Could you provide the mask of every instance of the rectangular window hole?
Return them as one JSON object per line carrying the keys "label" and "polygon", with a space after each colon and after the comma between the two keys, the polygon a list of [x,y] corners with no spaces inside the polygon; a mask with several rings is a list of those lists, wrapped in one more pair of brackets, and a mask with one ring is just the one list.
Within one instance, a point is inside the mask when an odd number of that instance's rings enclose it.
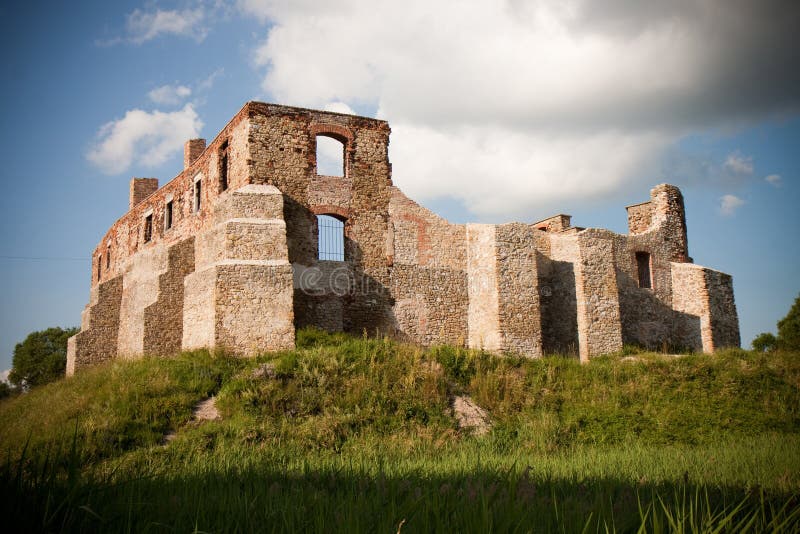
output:
{"label": "rectangular window hole", "polygon": [[173,222],[173,201],[168,201],[165,206],[164,221],[164,227],[165,231],[171,229]]}
{"label": "rectangular window hole", "polygon": [[201,197],[202,199],[201,190],[201,180],[197,180],[194,184],[194,193],[193,210],[195,213],[200,211],[201,205]]}
{"label": "rectangular window hole", "polygon": [[635,252],[637,266],[639,287],[648,289],[652,288],[651,263],[651,255],[646,252]]}
{"label": "rectangular window hole", "polygon": [[150,241],[152,237],[152,214],[145,217],[144,226],[144,241],[145,243]]}
{"label": "rectangular window hole", "polygon": [[229,149],[229,145],[228,141],[225,141],[220,148],[219,157],[220,162],[219,167],[219,182],[220,192],[227,190],[228,186]]}

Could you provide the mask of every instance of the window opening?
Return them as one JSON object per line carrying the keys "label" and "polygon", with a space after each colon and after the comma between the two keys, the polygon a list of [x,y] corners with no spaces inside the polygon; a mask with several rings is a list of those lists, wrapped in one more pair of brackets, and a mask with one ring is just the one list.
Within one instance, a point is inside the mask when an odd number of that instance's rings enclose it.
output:
{"label": "window opening", "polygon": [[318,259],[325,261],[344,261],[344,222],[330,215],[318,215]]}
{"label": "window opening", "polygon": [[107,271],[110,267],[111,255],[111,251],[110,244],[107,248],[106,261],[106,267]]}
{"label": "window opening", "polygon": [[194,193],[193,212],[200,212],[201,202],[201,180],[197,180],[194,184]]}
{"label": "window opening", "polygon": [[98,255],[97,264],[97,279],[99,282],[101,278],[102,262],[102,255]]}
{"label": "window opening", "polygon": [[144,242],[149,242],[152,237],[152,214],[145,216],[144,227]]}
{"label": "window opening", "polygon": [[164,227],[165,231],[170,229],[172,227],[173,219],[173,201],[168,201],[165,206],[164,221]]}
{"label": "window opening", "polygon": [[323,135],[316,136],[316,144],[317,148],[316,152],[317,172],[318,175],[332,176],[341,177],[345,176],[344,167],[344,159],[345,145],[336,139]]}
{"label": "window opening", "polygon": [[636,258],[638,274],[639,288],[652,288],[651,265],[650,266],[651,261],[650,254],[646,252],[636,252]]}
{"label": "window opening", "polygon": [[229,154],[229,144],[226,140],[221,146],[219,154],[220,163],[219,172],[219,180],[220,192],[227,190],[228,186],[228,176]]}

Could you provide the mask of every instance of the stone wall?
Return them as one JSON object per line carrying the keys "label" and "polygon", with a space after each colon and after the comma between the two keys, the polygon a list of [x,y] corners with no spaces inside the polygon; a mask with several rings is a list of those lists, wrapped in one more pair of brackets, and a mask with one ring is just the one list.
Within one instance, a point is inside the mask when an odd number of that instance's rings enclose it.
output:
{"label": "stone wall", "polygon": [[[386,252],[389,202],[392,192],[388,154],[389,127],[385,122],[356,116],[261,104],[251,104],[249,144],[251,162],[251,183],[275,185],[283,194],[289,260],[293,266],[313,269],[307,278],[323,277],[307,289],[296,279],[294,295],[295,322],[299,326],[311,325],[327,329],[342,329],[356,333],[392,330],[389,261]],[[345,254],[344,265],[337,265],[339,274],[349,279],[349,289],[343,292],[332,288],[320,289],[319,284],[330,280],[323,275],[332,267],[318,260],[318,231],[316,217],[320,214],[330,214],[344,220]],[[321,176],[316,173],[316,140],[318,135],[333,137],[344,144],[344,177]]]}
{"label": "stone wall", "polygon": [[290,348],[294,346],[293,280],[286,242],[286,225],[283,219],[283,196],[275,187],[264,185],[247,185],[227,194],[215,203],[211,220],[215,224],[199,235],[195,241],[196,271],[186,276],[183,309],[184,332],[182,338],[183,348],[218,347],[240,354],[251,354],[266,349]]}
{"label": "stone wall", "polygon": [[468,336],[468,314],[467,257],[466,226],[452,224],[410,200],[394,187],[389,209],[390,231],[382,250],[390,266],[390,291],[394,299],[393,314],[395,331],[405,338],[424,345],[443,343],[464,345]]}
{"label": "stone wall", "polygon": [[739,347],[740,339],[736,308],[733,296],[732,278],[725,273],[688,263],[672,263],[673,285],[675,289],[673,302],[674,308],[674,328],[673,339],[674,343],[691,349],[710,353],[726,347]]}
{"label": "stone wall", "polygon": [[500,329],[499,290],[496,259],[497,255],[496,230],[495,225],[477,224],[467,224],[468,259],[468,343],[470,347],[499,352],[503,347],[503,341]]}
{"label": "stone wall", "polygon": [[712,337],[712,346],[705,352],[712,352],[720,349],[732,347],[739,347],[741,343],[737,312],[734,299],[732,277],[728,274],[706,268],[706,286],[709,297],[709,306]]}
{"label": "stone wall", "polygon": [[144,311],[144,331],[143,350],[144,354],[167,355],[180,352],[182,346],[183,332],[184,278],[194,271],[195,264],[194,260],[195,242],[194,238],[188,238],[175,245],[169,246],[167,254],[167,270],[158,277],[158,294],[156,302],[146,307]]}
{"label": "stone wall", "polygon": [[586,361],[593,356],[617,351],[622,348],[622,333],[620,313],[619,288],[617,280],[617,271],[614,259],[614,236],[611,232],[604,230],[589,229],[577,235],[579,253],[576,265],[576,285],[577,319],[580,360]]}
{"label": "stone wall", "polygon": [[118,276],[99,284],[92,290],[89,304],[82,315],[81,331],[69,338],[67,358],[67,374],[71,375],[81,368],[106,361],[116,356],[117,352],[117,339],[119,328],[120,307],[122,291],[122,277]]}
{"label": "stone wall", "polygon": [[541,316],[542,322],[543,352],[549,354],[578,355],[577,305],[575,264],[578,260],[578,239],[574,236],[550,235],[549,255],[540,253],[539,259]]}
{"label": "stone wall", "polygon": [[498,316],[503,351],[534,356],[542,356],[542,343],[541,310],[539,296],[539,268],[537,259],[538,255],[535,244],[536,234],[541,232],[528,225],[519,223],[513,223],[496,226],[496,271],[498,291]]}
{"label": "stone wall", "polygon": [[[134,179],[131,184],[130,211],[113,224],[93,252],[91,299],[84,313],[81,332],[69,340],[69,371],[119,355],[164,354],[192,348],[219,347],[240,354],[293,347],[295,328],[306,326],[371,335],[389,334],[425,345],[448,343],[536,357],[549,353],[574,354],[585,360],[631,343],[657,348],[681,346],[707,351],[740,343],[731,277],[690,263],[682,194],[676,187],[664,184],[652,188],[649,201],[627,207],[629,235],[572,226],[570,215],[559,214],[531,224],[452,224],[407,198],[392,182],[388,158],[389,126],[383,121],[349,115],[251,102],[245,105],[208,146],[200,139],[186,143],[183,172],[158,190],[156,179]],[[344,261],[319,260],[317,216],[325,214],[343,221]],[[332,137],[343,144],[343,177],[317,174],[316,148],[318,136]]]}

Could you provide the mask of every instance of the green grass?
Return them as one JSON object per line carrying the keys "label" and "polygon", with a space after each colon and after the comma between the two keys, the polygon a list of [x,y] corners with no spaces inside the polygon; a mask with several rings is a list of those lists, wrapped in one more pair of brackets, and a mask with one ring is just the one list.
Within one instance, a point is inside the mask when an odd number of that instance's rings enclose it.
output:
{"label": "green grass", "polygon": [[[677,358],[642,352],[634,360],[622,359],[630,350],[582,365],[569,358],[519,359],[448,347],[422,349],[389,341],[301,330],[297,349],[246,360],[199,352],[174,357],[112,362],[0,403],[0,513],[16,520],[25,531],[316,531],[368,532],[487,531],[743,531],[798,531],[800,523],[800,354],[760,354],[736,350],[710,356],[692,355]],[[449,406],[453,394],[467,393],[489,413],[495,426],[480,438],[458,428]],[[190,420],[192,405],[213,393],[224,419],[199,424]],[[175,430],[176,438],[164,446],[163,435]]]}

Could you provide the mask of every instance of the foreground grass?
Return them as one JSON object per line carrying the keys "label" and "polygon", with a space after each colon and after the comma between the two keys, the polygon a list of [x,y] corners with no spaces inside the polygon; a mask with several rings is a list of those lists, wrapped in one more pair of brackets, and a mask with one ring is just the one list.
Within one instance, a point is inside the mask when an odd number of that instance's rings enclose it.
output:
{"label": "foreground grass", "polygon": [[[168,530],[239,531],[262,530],[412,531],[603,530],[797,530],[800,526],[800,357],[792,354],[762,355],[741,351],[677,358],[641,353],[632,361],[612,356],[583,365],[561,357],[530,361],[444,347],[426,351],[392,342],[300,331],[297,350],[242,361],[198,352],[172,358],[110,363],[0,404],[0,448],[6,459],[0,471],[0,514],[16,517],[24,530]],[[487,436],[477,437],[458,429],[448,406],[452,394],[466,392],[490,412],[495,426]],[[200,425],[190,422],[192,404],[215,393],[224,419]],[[177,431],[177,438],[163,447],[162,438],[167,431]]]}

